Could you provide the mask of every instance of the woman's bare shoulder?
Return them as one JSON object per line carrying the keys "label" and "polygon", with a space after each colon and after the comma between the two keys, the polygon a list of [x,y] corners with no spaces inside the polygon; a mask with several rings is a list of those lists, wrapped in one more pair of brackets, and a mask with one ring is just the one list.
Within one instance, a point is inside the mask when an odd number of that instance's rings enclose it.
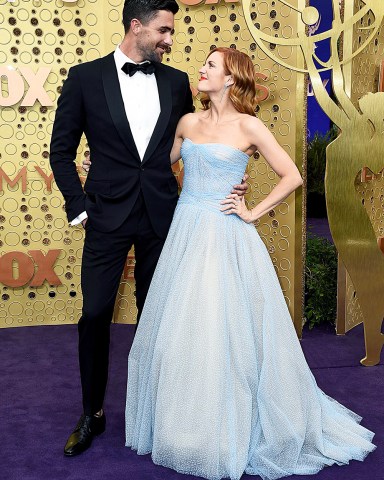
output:
{"label": "woman's bare shoulder", "polygon": [[196,112],[194,113],[189,113],[185,115],[180,119],[178,127],[181,132],[182,132],[186,129],[188,129],[192,128],[197,125],[201,118],[201,112]]}
{"label": "woman's bare shoulder", "polygon": [[262,121],[257,118],[257,117],[247,114],[242,114],[241,117],[241,121],[242,127],[251,129],[258,128],[266,128]]}
{"label": "woman's bare shoulder", "polygon": [[253,138],[264,135],[270,131],[268,129],[261,120],[256,117],[247,114],[243,114],[241,118],[241,127],[243,131],[247,134],[252,136]]}

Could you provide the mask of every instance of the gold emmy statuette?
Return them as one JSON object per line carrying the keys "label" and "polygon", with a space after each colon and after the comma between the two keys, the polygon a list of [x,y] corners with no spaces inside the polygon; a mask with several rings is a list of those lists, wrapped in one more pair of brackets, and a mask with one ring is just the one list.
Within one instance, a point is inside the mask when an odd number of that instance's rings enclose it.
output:
{"label": "gold emmy statuette", "polygon": [[[384,17],[384,0],[364,0],[363,4],[356,14],[341,21],[339,0],[332,0],[334,18],[331,30],[315,35],[298,32],[294,38],[274,37],[255,27],[251,18],[252,0],[243,0],[244,14],[249,29],[259,47],[267,55],[279,64],[296,71],[309,74],[318,103],[340,130],[339,136],[328,146],[325,185],[328,217],[332,236],[342,261],[349,274],[357,294],[363,315],[366,355],[360,362],[367,367],[379,363],[384,336],[381,332],[384,310],[384,239],[376,237],[371,221],[363,204],[356,191],[360,184],[381,173],[384,167],[383,147],[384,143],[384,93],[369,94],[360,99],[359,106],[361,111],[357,110],[346,93],[343,66],[362,51],[378,32]],[[368,27],[358,27],[369,31],[367,38],[350,57],[340,61],[338,50],[338,43],[342,34],[351,29],[369,13],[374,19]],[[279,0],[282,4],[297,11],[303,23],[309,27],[316,24],[321,16],[315,7],[306,7],[301,10],[284,0]],[[295,48],[301,53],[305,62],[306,70],[287,64],[273,52],[281,53],[286,48]],[[320,72],[331,68],[333,88],[337,103],[330,98],[322,82]],[[329,39],[331,50],[329,60],[325,62],[319,59],[315,51],[316,43]],[[272,51],[269,47],[271,43],[278,47]]]}

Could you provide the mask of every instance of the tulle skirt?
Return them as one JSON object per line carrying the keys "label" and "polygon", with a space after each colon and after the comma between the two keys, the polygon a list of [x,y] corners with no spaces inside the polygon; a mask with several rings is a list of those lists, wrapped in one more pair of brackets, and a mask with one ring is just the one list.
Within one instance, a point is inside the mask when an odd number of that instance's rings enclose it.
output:
{"label": "tulle skirt", "polygon": [[223,214],[180,201],[151,285],[134,342],[129,356],[126,413],[126,444],[141,454],[152,453],[153,462],[181,472],[216,480],[223,478],[239,479],[244,472],[270,480],[294,474],[314,474],[328,464],[346,465],[351,459],[362,460],[376,447],[371,443],[374,434],[360,425],[360,417],[323,393],[318,387],[303,355],[275,270],[265,247],[253,225],[244,224],[237,216],[227,216],[223,222]]}

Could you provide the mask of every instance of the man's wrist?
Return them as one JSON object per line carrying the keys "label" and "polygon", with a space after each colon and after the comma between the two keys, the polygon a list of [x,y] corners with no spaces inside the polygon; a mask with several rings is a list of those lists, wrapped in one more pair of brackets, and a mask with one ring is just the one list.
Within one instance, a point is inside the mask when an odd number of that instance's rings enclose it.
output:
{"label": "man's wrist", "polygon": [[84,211],[70,222],[70,225],[73,226],[79,225],[79,224],[83,222],[83,220],[87,219],[88,217],[86,211]]}

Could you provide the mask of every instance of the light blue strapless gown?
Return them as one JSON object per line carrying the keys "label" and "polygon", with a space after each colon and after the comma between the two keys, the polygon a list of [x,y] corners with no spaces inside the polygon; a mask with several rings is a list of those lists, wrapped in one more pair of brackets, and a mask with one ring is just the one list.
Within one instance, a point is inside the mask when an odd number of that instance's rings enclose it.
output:
{"label": "light blue strapless gown", "polygon": [[126,444],[141,454],[151,453],[155,463],[186,473],[214,480],[224,478],[239,479],[244,472],[267,479],[275,479],[293,474],[314,474],[326,465],[347,463],[352,459],[362,460],[376,447],[371,443],[373,433],[359,425],[360,417],[324,394],[318,387],[305,360],[270,257],[254,226],[244,222],[235,215],[225,216],[220,210],[220,202],[241,179],[248,161],[246,154],[232,147],[220,144],[195,144],[186,138],[182,146],[185,174],[183,188],[166,242],[156,269],[129,357],[126,414]]}

